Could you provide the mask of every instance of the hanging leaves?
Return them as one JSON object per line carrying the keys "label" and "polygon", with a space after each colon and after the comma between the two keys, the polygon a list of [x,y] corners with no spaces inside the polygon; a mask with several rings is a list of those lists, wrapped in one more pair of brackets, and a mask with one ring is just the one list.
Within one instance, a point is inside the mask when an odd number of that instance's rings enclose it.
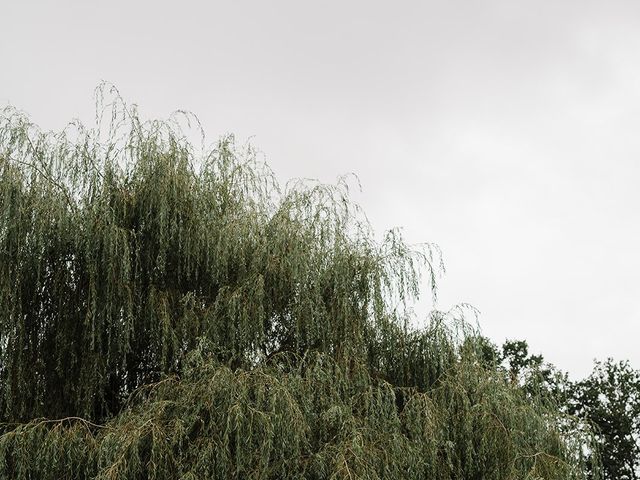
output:
{"label": "hanging leaves", "polygon": [[409,305],[420,292],[422,272],[433,290],[442,259],[436,246],[408,247],[397,230],[390,233],[378,244],[363,214],[349,199],[347,180],[331,186],[297,181],[281,189],[252,147],[239,145],[233,136],[223,137],[212,149],[195,148],[178,119],[194,120],[182,113],[166,122],[145,121],[105,85],[98,91],[99,109],[94,130],[75,122],[61,133],[42,133],[22,114],[8,107],[0,119],[0,478],[192,479],[201,478],[436,478],[440,479],[583,478],[582,457],[590,436],[524,394],[479,360],[473,331],[450,315],[435,311],[425,329],[408,327]]}

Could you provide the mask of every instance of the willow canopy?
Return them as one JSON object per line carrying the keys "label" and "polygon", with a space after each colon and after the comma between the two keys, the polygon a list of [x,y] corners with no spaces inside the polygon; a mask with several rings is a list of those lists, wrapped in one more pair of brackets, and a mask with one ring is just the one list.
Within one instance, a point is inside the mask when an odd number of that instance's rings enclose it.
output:
{"label": "willow canopy", "polygon": [[141,121],[134,107],[127,106],[112,88],[99,89],[96,127],[88,129],[76,121],[59,133],[43,133],[21,112],[7,107],[0,117],[0,479],[20,479],[563,479],[585,478],[582,456],[592,448],[587,429],[523,392],[486,358],[476,333],[453,313],[433,312],[423,328],[410,327],[409,305],[419,293],[422,274],[432,286],[441,266],[436,247],[410,248],[394,230],[378,243],[362,213],[349,199],[347,182],[330,185],[294,181],[281,188],[254,149],[227,136],[210,149],[189,140],[191,116],[179,112],[167,121]]}

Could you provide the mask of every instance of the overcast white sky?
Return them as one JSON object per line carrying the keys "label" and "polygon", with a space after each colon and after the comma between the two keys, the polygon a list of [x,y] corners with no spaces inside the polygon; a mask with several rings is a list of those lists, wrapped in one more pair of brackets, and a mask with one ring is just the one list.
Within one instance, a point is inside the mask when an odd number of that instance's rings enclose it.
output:
{"label": "overcast white sky", "polygon": [[94,111],[93,90],[102,79],[115,83],[127,101],[138,103],[144,116],[165,117],[178,107],[198,114],[211,140],[231,131],[241,139],[252,137],[280,178],[310,177],[329,182],[350,171],[359,175],[364,191],[356,196],[378,231],[401,225],[409,242],[437,242],[444,251],[448,273],[440,282],[440,309],[465,301],[479,308],[482,331],[499,343],[506,338],[528,339],[532,349],[576,377],[589,373],[593,358],[629,359],[640,369],[640,138],[640,4],[636,1],[395,1],[123,1],[4,1],[0,7],[0,102],[24,109],[44,129],[59,129],[74,116],[91,123]]}

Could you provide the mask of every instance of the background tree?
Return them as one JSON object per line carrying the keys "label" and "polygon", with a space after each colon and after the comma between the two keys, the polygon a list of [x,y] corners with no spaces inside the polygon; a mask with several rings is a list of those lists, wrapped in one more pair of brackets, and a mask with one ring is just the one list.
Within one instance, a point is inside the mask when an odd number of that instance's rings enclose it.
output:
{"label": "background tree", "polygon": [[60,133],[42,133],[22,114],[9,107],[0,119],[0,479],[192,479],[201,478],[310,479],[585,479],[583,452],[591,447],[591,435],[577,423],[569,429],[564,415],[509,382],[495,365],[485,361],[486,346],[460,316],[460,311],[433,312],[423,328],[409,328],[408,305],[418,294],[424,272],[433,287],[440,263],[437,247],[410,248],[394,230],[378,243],[360,210],[350,202],[346,181],[333,186],[298,181],[281,188],[250,146],[239,146],[233,137],[225,137],[211,149],[194,147],[180,126],[194,118],[179,114],[166,121],[145,122],[115,94],[102,106],[104,88],[98,92],[98,124],[91,130],[76,122]]}
{"label": "background tree", "polygon": [[600,450],[605,479],[630,480],[640,478],[640,371],[633,369],[627,361],[615,362],[610,358],[603,362],[596,362],[594,369],[589,377],[573,385],[570,407],[570,412],[587,420],[597,427],[596,434]]}
{"label": "background tree", "polygon": [[574,382],[570,381],[567,375],[545,361],[541,355],[530,355],[526,340],[514,340],[504,342],[500,359],[511,381],[518,383],[529,396],[538,396],[545,401],[552,401],[558,410],[580,418],[594,427],[597,440],[597,455],[592,450],[588,463],[591,478],[599,478],[601,465],[605,479],[638,479],[640,474],[640,371],[633,369],[627,361],[615,362],[611,359],[601,362],[596,362],[592,373],[585,379]]}
{"label": "background tree", "polygon": [[571,383],[566,373],[561,371],[551,363],[545,361],[542,355],[530,354],[527,342],[523,340],[506,340],[502,347],[501,358],[502,364],[507,371],[511,382],[519,384],[528,395],[550,403],[558,410],[567,413],[567,404],[570,393]]}

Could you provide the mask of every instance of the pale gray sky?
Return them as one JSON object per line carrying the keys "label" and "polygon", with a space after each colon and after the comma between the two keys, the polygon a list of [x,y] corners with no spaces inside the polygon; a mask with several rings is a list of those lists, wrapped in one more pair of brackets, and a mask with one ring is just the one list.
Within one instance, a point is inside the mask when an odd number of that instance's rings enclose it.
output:
{"label": "pale gray sky", "polygon": [[589,372],[594,357],[628,358],[640,369],[640,134],[640,4],[636,1],[394,1],[199,1],[39,1],[5,1],[0,8],[0,102],[24,109],[45,129],[58,129],[76,115],[89,124],[93,118],[93,90],[102,79],[115,83],[128,101],[138,103],[144,116],[164,117],[177,108],[192,110],[201,120],[211,140],[229,131],[259,147],[281,179],[307,176],[330,182],[343,173],[356,172],[365,190],[356,196],[378,231],[402,225],[409,242],[437,242],[443,249],[448,272],[440,282],[440,308],[467,301],[480,309],[482,330],[498,343],[507,338],[527,338],[532,349],[577,377]]}

